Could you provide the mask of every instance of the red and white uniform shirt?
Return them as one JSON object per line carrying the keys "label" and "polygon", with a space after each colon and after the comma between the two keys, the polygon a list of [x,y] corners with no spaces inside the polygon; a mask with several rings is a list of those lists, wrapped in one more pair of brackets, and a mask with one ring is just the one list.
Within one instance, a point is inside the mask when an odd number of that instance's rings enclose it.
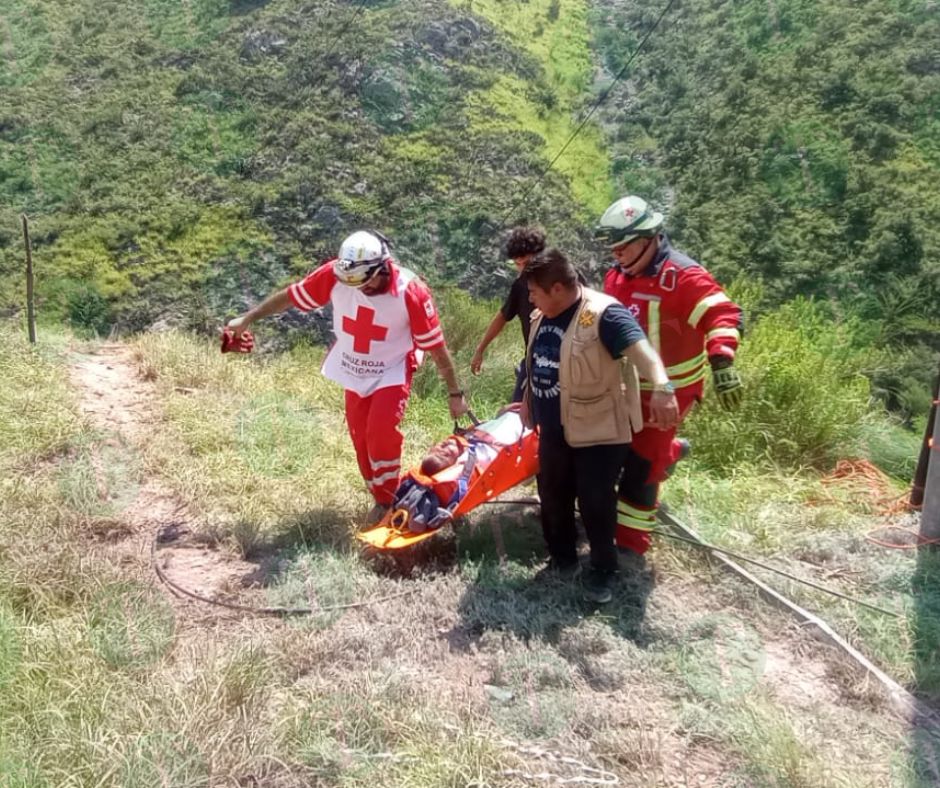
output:
{"label": "red and white uniform shirt", "polygon": [[[740,338],[742,315],[740,307],[731,301],[708,271],[697,262],[672,248],[666,236],[661,236],[660,247],[656,257],[647,269],[635,276],[625,275],[617,265],[609,269],[604,280],[604,292],[615,297],[629,309],[646,333],[650,342],[660,356],[670,379],[677,389],[695,386],[700,393],[710,357],[723,356],[733,360]],[[652,384],[642,381],[640,386],[648,391]]]}
{"label": "red and white uniform shirt", "polygon": [[322,371],[325,377],[362,396],[367,396],[380,388],[405,384],[418,362],[418,352],[431,350],[445,345],[437,311],[429,289],[416,274],[389,261],[390,286],[383,294],[369,296],[336,280],[331,259],[313,271],[303,280],[290,286],[288,291],[293,304],[302,311],[310,311],[331,302],[333,309],[333,330],[336,338],[323,364]]}

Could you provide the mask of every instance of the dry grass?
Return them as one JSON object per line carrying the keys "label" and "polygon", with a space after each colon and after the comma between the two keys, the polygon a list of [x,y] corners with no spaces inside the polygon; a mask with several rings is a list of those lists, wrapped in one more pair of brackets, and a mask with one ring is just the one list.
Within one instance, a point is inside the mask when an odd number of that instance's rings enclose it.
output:
{"label": "dry grass", "polygon": [[[30,425],[33,443],[0,450],[6,473],[0,523],[0,786],[104,786],[525,786],[612,775],[623,785],[872,786],[909,784],[918,757],[898,757],[906,734],[878,699],[855,693],[831,656],[793,633],[746,588],[719,576],[683,548],[659,544],[647,569],[629,574],[612,605],[598,612],[580,603],[575,585],[533,581],[542,553],[535,514],[482,509],[449,540],[442,540],[432,568],[404,577],[380,573],[352,548],[349,535],[367,504],[343,427],[338,394],[314,374],[317,352],[305,350],[274,360],[222,358],[189,337],[149,337],[136,344],[139,361],[155,387],[153,407],[160,416],[133,451],[139,469],[119,474],[125,454],[97,450],[106,442],[78,415],[78,393],[62,385],[65,357],[49,348],[41,359],[8,336],[12,357],[0,386],[0,398],[28,377],[43,408]],[[168,600],[135,563],[114,562],[116,543],[92,535],[112,531],[120,547],[122,506],[101,499],[101,478],[106,488],[132,491],[142,478],[159,478],[197,514],[202,533],[244,555],[274,555],[276,570],[263,594],[268,603],[327,607],[366,598],[377,604],[284,621],[250,619]],[[407,423],[409,457],[449,426],[440,400],[417,400]],[[766,545],[777,540],[768,514]],[[806,681],[807,664],[819,670]]]}

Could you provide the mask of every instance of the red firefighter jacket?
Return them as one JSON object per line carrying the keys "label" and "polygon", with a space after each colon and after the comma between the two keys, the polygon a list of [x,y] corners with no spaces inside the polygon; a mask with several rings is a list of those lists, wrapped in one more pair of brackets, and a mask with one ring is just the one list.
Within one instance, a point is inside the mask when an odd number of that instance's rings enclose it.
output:
{"label": "red firefighter jacket", "polygon": [[[661,358],[671,381],[677,389],[695,385],[700,389],[707,370],[709,357],[724,357],[733,360],[743,326],[741,309],[729,299],[720,286],[704,267],[684,254],[673,249],[666,236],[661,234],[659,249],[655,258],[643,272],[635,276],[625,275],[618,265],[610,269],[604,278],[604,292],[619,299],[637,319]],[[649,382],[641,382],[641,389],[651,389]]]}

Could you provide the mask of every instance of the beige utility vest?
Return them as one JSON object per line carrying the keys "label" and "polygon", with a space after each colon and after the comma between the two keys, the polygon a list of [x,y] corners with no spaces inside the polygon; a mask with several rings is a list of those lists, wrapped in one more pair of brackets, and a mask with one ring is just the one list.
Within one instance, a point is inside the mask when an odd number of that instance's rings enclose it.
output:
{"label": "beige utility vest", "polygon": [[[626,359],[613,359],[599,338],[600,317],[606,308],[619,303],[615,298],[586,287],[581,287],[581,302],[562,338],[559,373],[561,418],[566,442],[574,447],[602,444],[630,443],[633,434],[642,429],[643,424],[638,374],[633,364]],[[528,385],[526,389],[526,398],[531,412],[532,347],[543,316],[537,309],[533,314],[527,357]]]}

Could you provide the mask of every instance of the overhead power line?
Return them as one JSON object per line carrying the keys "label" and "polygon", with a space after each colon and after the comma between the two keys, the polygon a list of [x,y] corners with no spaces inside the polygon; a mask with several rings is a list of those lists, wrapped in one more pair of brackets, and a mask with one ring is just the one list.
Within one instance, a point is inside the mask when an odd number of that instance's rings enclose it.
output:
{"label": "overhead power line", "polygon": [[615,86],[627,72],[630,66],[645,46],[647,42],[674,4],[676,0],[668,0],[666,5],[626,62],[617,73],[611,83],[600,95],[587,114],[562,147],[523,195],[510,209],[504,216],[500,224],[504,226],[513,213],[526,202],[533,191],[543,180],[573,141],[581,132],[599,108],[607,99]]}
{"label": "overhead power line", "polygon": [[356,20],[364,12],[366,4],[369,0],[360,0],[357,6],[333,40],[333,44],[322,60],[327,60],[337,50],[339,45],[346,33]]}

